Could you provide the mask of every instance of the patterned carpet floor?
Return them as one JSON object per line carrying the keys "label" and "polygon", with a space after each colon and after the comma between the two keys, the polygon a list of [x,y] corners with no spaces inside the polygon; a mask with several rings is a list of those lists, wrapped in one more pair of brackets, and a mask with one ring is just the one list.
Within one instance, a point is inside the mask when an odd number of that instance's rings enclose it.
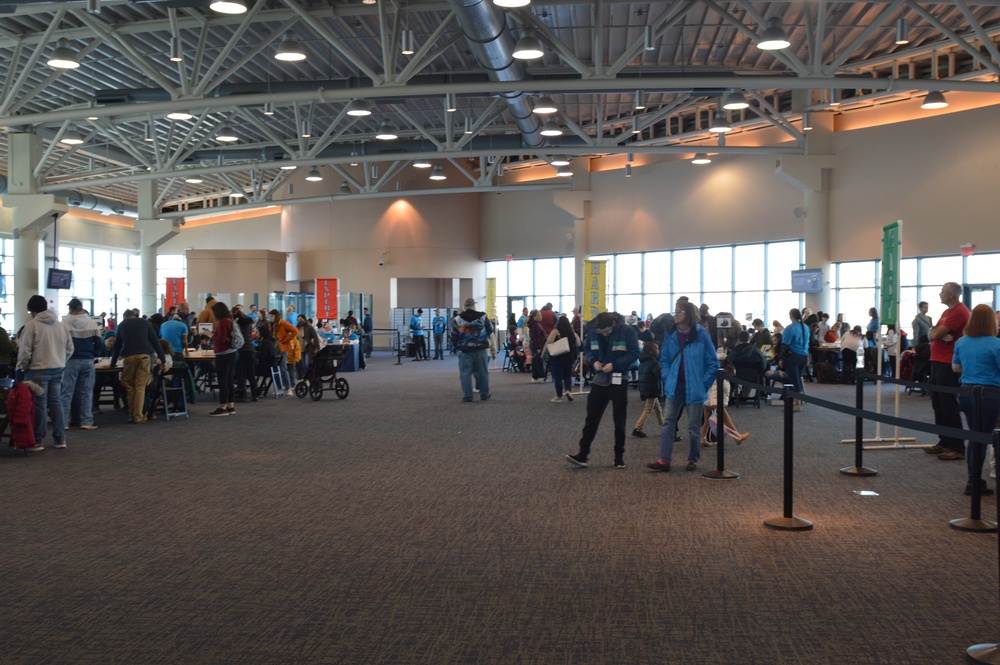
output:
{"label": "patterned carpet floor", "polygon": [[[290,397],[240,405],[233,417],[208,418],[213,403],[194,404],[191,419],[126,426],[122,412],[100,413],[97,431],[71,431],[67,450],[0,457],[5,508],[0,515],[0,555],[6,563],[0,595],[4,624],[0,664],[313,664],[597,664],[601,663],[788,664],[964,663],[967,646],[1000,639],[996,535],[956,532],[947,521],[969,515],[964,462],[942,462],[916,449],[868,451],[864,461],[881,472],[871,479],[843,476],[837,470],[853,464],[853,419],[811,406],[795,416],[795,514],[816,523],[810,532],[779,532],[763,527],[763,520],[782,515],[782,409],[731,409],[738,428],[753,433],[745,445],[726,447],[727,466],[741,478],[716,482],[679,469],[667,475],[644,469],[657,455],[657,438],[627,440],[626,469],[613,470],[611,413],[606,413],[587,469],[572,468],[562,460],[580,438],[586,398],[554,405],[552,384],[531,384],[525,375],[491,372],[493,400],[462,404],[455,359],[399,365],[384,355],[348,378],[352,392],[343,402],[327,391],[319,403]],[[932,422],[929,397],[902,395],[902,416]],[[811,384],[806,392],[844,403],[853,401],[853,388]],[[630,430],[642,407],[635,393],[629,405]],[[700,471],[714,467],[716,450],[706,449]],[[683,467],[687,445],[676,446],[674,464]],[[996,518],[993,497],[984,500],[983,515]],[[892,389],[886,387],[883,412],[892,412]],[[931,444],[927,434],[903,432]],[[875,386],[864,389],[873,406]]]}

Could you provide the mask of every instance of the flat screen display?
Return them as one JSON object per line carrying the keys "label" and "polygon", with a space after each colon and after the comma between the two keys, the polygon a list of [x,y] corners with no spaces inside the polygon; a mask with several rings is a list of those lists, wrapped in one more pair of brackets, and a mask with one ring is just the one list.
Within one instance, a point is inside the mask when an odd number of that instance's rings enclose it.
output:
{"label": "flat screen display", "polygon": [[791,271],[791,291],[801,293],[821,293],[823,290],[823,273],[821,269],[808,269],[806,270],[795,270]]}
{"label": "flat screen display", "polygon": [[72,276],[72,271],[60,269],[52,268],[48,271],[47,289],[67,289],[71,288]]}

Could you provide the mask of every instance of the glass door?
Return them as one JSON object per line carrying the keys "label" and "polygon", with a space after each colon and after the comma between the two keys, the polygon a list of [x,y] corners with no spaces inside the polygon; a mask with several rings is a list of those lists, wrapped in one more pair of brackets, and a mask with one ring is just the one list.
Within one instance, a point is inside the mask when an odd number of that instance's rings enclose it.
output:
{"label": "glass door", "polygon": [[970,310],[979,304],[986,304],[996,310],[1000,304],[997,297],[1000,296],[1000,285],[980,284],[974,284],[964,286],[964,302]]}

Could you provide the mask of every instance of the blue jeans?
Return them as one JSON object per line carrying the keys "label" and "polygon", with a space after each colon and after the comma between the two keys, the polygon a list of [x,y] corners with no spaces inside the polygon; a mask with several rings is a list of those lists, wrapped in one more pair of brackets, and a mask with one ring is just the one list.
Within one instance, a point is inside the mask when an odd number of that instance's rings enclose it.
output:
{"label": "blue jeans", "polygon": [[474,371],[477,376],[477,383],[481,399],[486,399],[490,397],[489,380],[487,365],[487,359],[488,353],[486,349],[459,351],[459,361],[460,381],[464,397],[467,401],[471,401],[473,397],[472,375]]}
{"label": "blue jeans", "polygon": [[[982,433],[992,433],[1000,414],[1000,394],[994,389],[988,389],[983,392],[981,403],[979,424],[974,422],[974,397],[970,395],[958,395],[958,401],[961,411],[965,415],[969,430]],[[986,459],[989,446],[968,442],[966,456],[970,484],[975,478],[981,478],[982,464]],[[980,455],[979,464],[977,469],[974,458],[977,451]]]}
{"label": "blue jeans", "polygon": [[572,391],[573,381],[572,371],[574,359],[571,354],[566,353],[568,360],[562,360],[560,356],[550,359],[549,365],[551,369],[555,385],[556,395],[561,397],[564,392],[568,393]]}
{"label": "blue jeans", "polygon": [[[660,460],[669,464],[673,451],[675,430],[680,411],[684,405],[684,384],[678,383],[674,399],[667,397],[664,412],[664,423],[661,430]],[[688,419],[689,449],[688,460],[696,462],[700,461],[701,439],[701,431],[703,412],[702,403],[691,403],[687,407]]]}
{"label": "blue jeans", "polygon": [[62,381],[61,396],[64,418],[71,414],[71,407],[74,400],[78,402],[80,411],[80,424],[86,426],[93,425],[93,389],[96,373],[93,359],[69,359],[66,363]]}
{"label": "blue jeans", "polygon": [[53,423],[53,440],[57,443],[64,442],[65,419],[61,394],[63,372],[63,368],[52,368],[54,369],[28,370],[25,374],[25,380],[34,382],[43,388],[42,394],[33,396],[35,412],[35,425],[34,430],[36,442],[39,446],[45,437],[50,409]]}
{"label": "blue jeans", "polygon": [[795,391],[800,392],[804,392],[802,377],[803,372],[808,360],[807,356],[792,352],[784,359],[784,368],[790,379]]}

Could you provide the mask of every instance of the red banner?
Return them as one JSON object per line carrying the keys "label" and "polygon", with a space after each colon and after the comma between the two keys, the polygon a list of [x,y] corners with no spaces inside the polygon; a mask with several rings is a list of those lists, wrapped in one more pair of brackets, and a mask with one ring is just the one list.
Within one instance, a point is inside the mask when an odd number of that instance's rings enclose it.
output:
{"label": "red banner", "polygon": [[331,320],[336,323],[339,317],[338,308],[338,279],[334,278],[328,278],[324,279],[316,279],[316,319]]}
{"label": "red banner", "polygon": [[185,278],[181,277],[177,278],[168,278],[166,280],[166,291],[164,308],[164,312],[169,311],[170,307],[178,305],[185,300]]}

